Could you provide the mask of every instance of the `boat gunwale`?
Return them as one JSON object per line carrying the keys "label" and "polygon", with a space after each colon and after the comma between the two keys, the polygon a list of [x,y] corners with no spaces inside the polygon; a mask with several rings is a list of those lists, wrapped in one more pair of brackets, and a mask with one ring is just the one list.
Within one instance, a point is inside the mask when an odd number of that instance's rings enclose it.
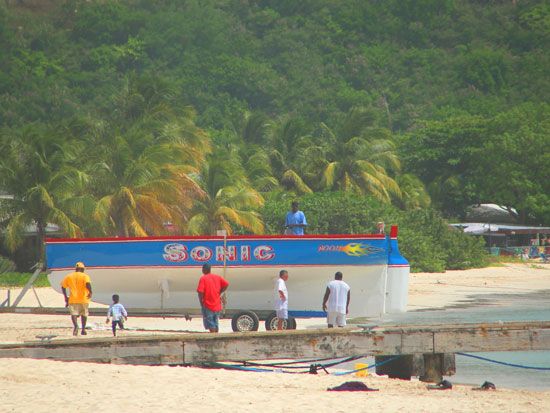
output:
{"label": "boat gunwale", "polygon": [[74,243],[129,242],[150,242],[173,241],[222,241],[225,239],[229,241],[233,240],[237,241],[242,240],[283,240],[287,239],[297,241],[333,239],[370,239],[385,240],[385,234],[320,234],[318,235],[233,235],[225,237],[221,236],[162,236],[140,237],[116,237],[94,238],[46,238],[45,241],[48,244],[63,243]]}

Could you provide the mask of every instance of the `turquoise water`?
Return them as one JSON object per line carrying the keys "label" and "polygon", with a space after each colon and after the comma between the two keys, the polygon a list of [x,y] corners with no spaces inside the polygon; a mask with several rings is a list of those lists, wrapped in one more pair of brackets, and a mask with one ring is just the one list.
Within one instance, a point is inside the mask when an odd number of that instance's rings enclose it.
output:
{"label": "turquoise water", "polygon": [[[537,370],[528,370],[520,368],[499,365],[458,355],[456,355],[456,366],[457,370],[455,376],[445,377],[453,383],[466,384],[470,384],[478,386],[487,380],[495,384],[497,388],[519,389],[523,390],[546,391],[550,390],[550,370],[543,371]],[[470,353],[491,359],[514,364],[541,367],[550,367],[550,351],[523,351],[519,352],[500,352]]]}
{"label": "turquoise water", "polygon": [[[475,323],[533,321],[550,321],[550,290],[540,292],[529,294],[497,295],[484,295],[482,299],[472,297],[473,301],[460,306],[444,309],[415,311],[394,315],[386,315],[380,320],[371,320],[381,325],[387,324],[396,325],[418,324],[439,325],[458,323]],[[497,388],[503,388],[540,391],[550,391],[550,370],[532,370],[496,364],[459,355],[456,355],[456,374],[445,378],[453,383],[479,386],[485,381],[489,381],[495,384]],[[468,353],[503,362],[528,366],[543,367],[550,367],[550,351],[519,351],[515,352],[502,352]]]}

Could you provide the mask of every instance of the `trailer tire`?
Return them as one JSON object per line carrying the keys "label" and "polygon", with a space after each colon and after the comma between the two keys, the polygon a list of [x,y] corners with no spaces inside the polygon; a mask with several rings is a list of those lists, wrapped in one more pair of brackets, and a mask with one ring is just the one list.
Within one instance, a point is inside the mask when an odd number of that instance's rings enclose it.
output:
{"label": "trailer tire", "polygon": [[232,317],[231,325],[234,332],[240,332],[257,331],[259,327],[259,318],[255,312],[246,310],[239,312]]}
{"label": "trailer tire", "polygon": [[287,322],[287,326],[286,329],[291,330],[295,330],[297,327],[296,319],[293,317],[289,317]]}
{"label": "trailer tire", "polygon": [[[275,311],[272,311],[274,312],[270,313],[265,322],[265,327],[267,331],[276,330],[277,330],[278,324],[278,318]],[[287,330],[296,329],[296,321],[294,317],[290,317],[284,322],[283,323],[283,330]]]}

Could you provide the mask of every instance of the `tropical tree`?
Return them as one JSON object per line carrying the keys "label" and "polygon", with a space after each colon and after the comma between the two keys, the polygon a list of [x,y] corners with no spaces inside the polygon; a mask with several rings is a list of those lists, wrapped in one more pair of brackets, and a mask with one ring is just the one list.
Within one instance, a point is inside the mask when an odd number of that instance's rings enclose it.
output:
{"label": "tropical tree", "polygon": [[95,178],[93,191],[98,200],[93,216],[100,223],[104,233],[111,235],[132,236],[140,236],[169,234],[171,230],[183,231],[189,213],[195,199],[205,195],[189,175],[197,171],[196,167],[188,163],[188,153],[182,148],[183,144],[174,144],[172,139],[165,138],[164,143],[146,144],[154,141],[151,135],[135,129],[121,135],[116,135],[116,131],[103,130],[98,127],[100,135],[105,134],[98,145],[94,163],[90,165],[90,172]]}
{"label": "tropical tree", "polygon": [[174,100],[170,83],[158,78],[145,76],[140,77],[130,76],[123,90],[112,98],[113,107],[110,112],[103,111],[104,120],[96,122],[89,132],[88,137],[92,161],[88,167],[95,178],[94,193],[98,200],[93,217],[100,223],[105,233],[126,236],[158,235],[183,231],[195,199],[206,196],[201,188],[189,175],[197,174],[206,153],[210,152],[210,141],[207,133],[194,124],[195,112],[190,106],[183,106]]}
{"label": "tropical tree", "polygon": [[323,122],[324,138],[322,145],[325,157],[314,159],[310,165],[318,172],[318,183],[317,188],[324,189],[350,191],[360,194],[371,194],[375,197],[389,202],[394,197],[400,197],[401,193],[398,185],[390,174],[399,170],[400,162],[395,152],[395,145],[391,139],[391,133],[386,129],[372,126],[373,119],[372,112],[363,108],[353,108],[349,112],[340,132],[336,133]]}
{"label": "tropical tree", "polygon": [[230,158],[235,157],[240,158],[240,162],[247,180],[253,188],[262,193],[267,193],[272,191],[279,186],[279,182],[274,176],[267,150],[265,148],[272,125],[272,123],[266,116],[249,112],[244,112],[238,120],[233,122],[231,127],[213,133],[213,138],[216,142],[218,149],[222,149],[228,153]]}
{"label": "tropical tree", "polygon": [[478,183],[488,172],[484,166],[488,164],[491,159],[487,157],[483,150],[484,142],[488,138],[487,121],[479,116],[464,116],[441,121],[433,121],[419,122],[418,127],[407,136],[399,146],[403,158],[408,171],[417,175],[427,186],[432,200],[435,207],[443,211],[446,216],[463,216],[466,207],[475,203],[483,202],[476,189]]}
{"label": "tropical tree", "polygon": [[234,127],[237,135],[241,137],[246,144],[261,144],[267,141],[273,126],[272,121],[265,115],[261,113],[245,111]]}
{"label": "tropical tree", "polygon": [[439,121],[423,121],[400,145],[408,170],[416,174],[426,183],[434,204],[447,216],[464,218],[468,206],[481,203],[495,203],[517,209],[521,223],[550,223],[550,188],[547,177],[549,173],[550,156],[545,149],[549,143],[550,106],[546,104],[523,104],[511,110],[489,118],[478,116],[461,116]]}
{"label": "tropical tree", "polygon": [[273,171],[270,162],[269,156],[267,152],[263,147],[256,145],[241,145],[238,152],[247,179],[253,188],[262,193],[268,193],[275,189],[279,186],[279,182],[273,175]]}
{"label": "tropical tree", "polygon": [[263,205],[264,201],[262,196],[250,185],[240,164],[239,158],[222,149],[216,149],[203,165],[200,174],[195,178],[206,194],[206,198],[196,200],[186,230],[187,234],[194,235],[210,234],[215,235],[218,230],[226,230],[230,235],[238,227],[243,228],[257,234],[263,233],[264,228],[262,220],[256,210]]}
{"label": "tropical tree", "polygon": [[420,179],[416,176],[412,174],[402,174],[397,177],[396,180],[401,191],[401,197],[393,200],[394,204],[402,209],[409,210],[409,209],[426,208],[430,207],[431,203],[431,199],[426,188]]}
{"label": "tropical tree", "polygon": [[299,118],[291,118],[278,124],[273,128],[269,144],[269,153],[270,159],[275,171],[276,176],[283,187],[288,190],[293,190],[298,194],[313,193],[312,189],[304,182],[304,167],[307,163],[316,147],[308,135],[307,128],[304,121]]}
{"label": "tropical tree", "polygon": [[4,241],[9,251],[14,251],[22,244],[25,234],[36,231],[38,242],[37,259],[45,261],[45,247],[46,227],[50,224],[57,225],[61,233],[68,237],[82,236],[82,230],[71,220],[69,211],[63,207],[64,202],[72,198],[84,179],[83,173],[71,165],[75,152],[72,143],[64,140],[63,136],[59,136],[54,128],[47,128],[38,124],[29,124],[18,131],[6,131],[2,134],[1,141],[2,156],[0,160],[0,188],[8,195],[0,200],[0,213],[1,225],[5,227]]}

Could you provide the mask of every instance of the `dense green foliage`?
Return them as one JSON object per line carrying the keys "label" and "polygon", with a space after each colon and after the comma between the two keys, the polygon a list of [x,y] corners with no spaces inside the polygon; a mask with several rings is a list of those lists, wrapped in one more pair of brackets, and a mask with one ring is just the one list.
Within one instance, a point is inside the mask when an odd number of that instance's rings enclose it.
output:
{"label": "dense green foliage", "polygon": [[[376,222],[381,221],[386,222],[388,234],[391,225],[397,225],[399,232],[399,246],[401,254],[411,263],[411,271],[442,272],[446,269],[464,269],[486,265],[487,255],[485,251],[483,238],[474,237],[450,227],[446,223],[437,212],[431,209],[404,211],[377,200],[340,192],[324,192],[303,196],[300,201],[300,209],[305,212],[308,225],[305,232],[309,234],[353,234],[376,233]],[[285,215],[290,209],[290,200],[269,199],[263,209],[266,225],[266,231],[271,234],[281,234],[284,229]]]}
{"label": "dense green foliage", "polygon": [[492,116],[523,102],[544,102],[550,92],[550,85],[545,74],[550,72],[550,62],[548,58],[550,9],[546,2],[537,0],[507,1],[404,0],[376,1],[305,0],[301,1],[246,0],[236,1],[218,0],[196,1],[157,0],[109,1],[60,0],[44,2],[28,1],[28,8],[0,7],[0,42],[3,52],[0,74],[0,122],[12,125],[30,121],[59,119],[87,110],[108,99],[114,89],[121,88],[124,75],[130,71],[157,73],[173,80],[176,94],[180,100],[193,105],[199,112],[199,126],[221,128],[228,126],[245,109],[263,112],[271,116],[298,115],[315,122],[323,121],[332,126],[353,106],[378,106],[386,110],[392,129],[402,131],[412,126],[415,119],[441,119],[463,113]]}
{"label": "dense green foliage", "polygon": [[550,181],[546,178],[550,172],[550,153],[547,149],[550,144],[550,105],[528,103],[489,118],[477,116],[464,116],[438,121],[427,121],[401,141],[401,147],[407,170],[416,173],[430,189],[435,206],[453,216],[460,216],[468,205],[484,202],[490,202],[517,207],[522,222],[550,224]]}
{"label": "dense green foliage", "polygon": [[[302,195],[312,230],[321,233],[370,233],[379,217],[401,226],[402,246],[415,269],[439,270],[480,265],[483,252],[480,241],[451,232],[441,218],[461,219],[467,205],[488,202],[517,208],[522,223],[550,224],[550,127],[550,81],[550,6],[547,1],[365,0],[185,0],[125,0],[117,1],[51,0],[5,1],[0,8],[0,191],[15,197],[0,200],[0,229],[5,231],[5,244],[11,253],[25,243],[23,233],[36,224],[41,246],[48,224],[56,224],[64,236],[147,235],[213,233],[217,227],[239,232],[279,232],[282,205],[275,203]],[[347,195],[333,199],[328,191],[344,191]]]}

